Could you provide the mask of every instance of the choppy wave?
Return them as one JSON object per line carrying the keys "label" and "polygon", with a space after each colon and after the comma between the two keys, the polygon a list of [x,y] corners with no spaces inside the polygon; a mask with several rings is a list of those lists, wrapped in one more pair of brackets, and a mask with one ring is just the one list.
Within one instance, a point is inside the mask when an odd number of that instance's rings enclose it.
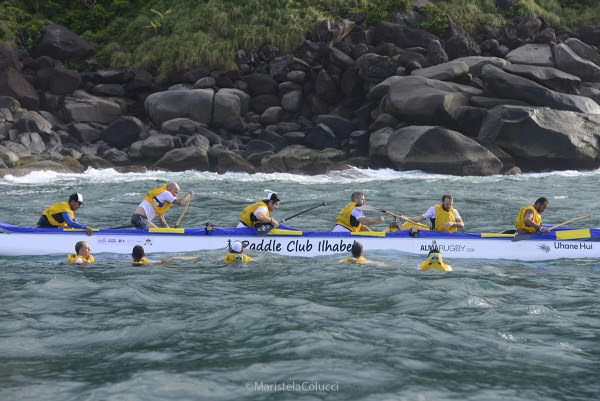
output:
{"label": "choppy wave", "polygon": [[270,180],[291,183],[305,184],[326,183],[352,183],[356,182],[410,180],[470,182],[519,181],[557,177],[594,177],[600,175],[600,170],[586,171],[577,171],[573,170],[523,174],[510,176],[498,175],[483,177],[467,176],[463,177],[450,175],[426,173],[418,170],[406,171],[397,171],[390,169],[364,169],[353,167],[345,170],[333,171],[326,174],[310,176],[285,173],[261,173],[251,174],[240,172],[230,172],[223,174],[190,170],[179,172],[155,171],[122,173],[112,169],[99,169],[89,168],[83,173],[64,173],[47,170],[34,171],[22,176],[16,176],[9,174],[0,179],[0,185],[23,184],[37,185],[51,182],[64,184],[77,182],[83,180],[94,183],[123,183],[141,181],[178,181],[203,180],[215,182],[236,182],[241,180],[250,183],[258,183]]}

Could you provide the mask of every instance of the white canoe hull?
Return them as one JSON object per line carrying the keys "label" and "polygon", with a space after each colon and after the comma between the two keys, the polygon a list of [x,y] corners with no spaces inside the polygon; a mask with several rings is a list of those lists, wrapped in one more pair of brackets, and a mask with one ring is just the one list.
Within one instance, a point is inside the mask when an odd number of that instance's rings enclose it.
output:
{"label": "white canoe hull", "polygon": [[519,241],[513,241],[514,236],[503,234],[452,234],[429,232],[421,232],[418,237],[412,236],[406,231],[394,233],[374,233],[360,234],[274,230],[266,236],[258,237],[252,229],[218,228],[208,232],[204,228],[186,229],[119,229],[100,229],[88,236],[81,230],[41,229],[21,227],[0,223],[0,256],[48,255],[73,253],[76,242],[82,240],[89,242],[93,255],[101,253],[130,254],[134,245],[142,245],[147,253],[183,253],[210,250],[226,249],[231,241],[239,240],[247,243],[246,252],[250,255],[256,252],[271,252],[284,255],[310,257],[338,254],[348,254],[354,241],[361,241],[367,254],[372,251],[386,251],[426,256],[430,249],[438,248],[447,260],[462,258],[493,259],[507,259],[529,261],[582,258],[600,258],[600,242],[595,242],[596,236],[600,236],[600,229],[558,231]]}

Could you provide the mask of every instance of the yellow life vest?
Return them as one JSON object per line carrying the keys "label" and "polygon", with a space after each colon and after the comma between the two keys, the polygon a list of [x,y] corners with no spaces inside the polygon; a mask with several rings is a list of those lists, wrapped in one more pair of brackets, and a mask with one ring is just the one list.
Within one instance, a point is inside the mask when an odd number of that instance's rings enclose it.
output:
{"label": "yellow life vest", "polygon": [[363,224],[357,221],[355,223],[358,225],[354,226],[352,224],[351,217],[351,213],[354,208],[358,205],[354,202],[351,202],[345,206],[340,212],[336,218],[336,224],[340,225],[346,228],[352,232],[360,232]]}
{"label": "yellow life vest", "polygon": [[452,271],[452,267],[444,263],[441,253],[433,252],[428,255],[428,259],[424,261],[419,264],[419,270],[423,271],[433,269],[443,271]]}
{"label": "yellow life vest", "polygon": [[453,226],[449,228],[444,228],[444,224],[448,222],[456,223],[455,212],[453,208],[454,207],[450,207],[449,211],[444,210],[444,208],[439,204],[434,205],[436,215],[435,219],[435,223],[434,230],[444,232],[457,232],[457,227]]}
{"label": "yellow life vest", "polygon": [[366,262],[368,260],[363,256],[358,257],[360,258],[356,258],[352,257],[346,258],[340,261],[342,263],[351,263],[362,264]]}
{"label": "yellow life vest", "polygon": [[145,195],[144,200],[152,205],[157,215],[163,215],[171,207],[172,203],[167,201],[162,203],[156,198],[159,194],[167,190],[167,184],[162,184],[152,189]]}
{"label": "yellow life vest", "polygon": [[252,261],[251,257],[245,254],[241,253],[230,253],[221,259],[224,261],[231,263],[239,262],[244,263]]}
{"label": "yellow life vest", "polygon": [[529,205],[521,208],[518,213],[515,222],[515,228],[518,230],[524,229],[531,233],[538,231],[534,227],[530,227],[525,225],[524,218],[525,213],[529,209],[533,211],[533,216],[530,220],[537,225],[542,226],[542,220],[541,216],[537,211],[533,205]]}
{"label": "yellow life vest", "polygon": [[69,213],[71,220],[75,220],[73,211],[70,207],[68,202],[59,202],[50,206],[41,213],[47,218],[47,219],[50,224],[57,227],[68,227],[66,222],[59,223],[54,217],[54,215],[59,214],[65,212]]}
{"label": "yellow life vest", "polygon": [[[67,262],[70,263],[75,263],[90,264],[94,262],[94,256],[90,254],[88,258],[86,259],[79,255],[75,254],[68,254],[67,257]],[[77,262],[78,259],[82,260],[80,261],[82,262]]]}
{"label": "yellow life vest", "polygon": [[144,266],[148,264],[148,259],[146,257],[142,257],[142,259],[138,261],[136,261],[132,259],[132,265],[135,266]]}
{"label": "yellow life vest", "polygon": [[249,227],[251,227],[260,222],[255,219],[253,220],[251,216],[253,216],[253,212],[262,206],[267,206],[266,216],[269,217],[269,213],[268,206],[265,202],[261,201],[255,203],[244,208],[240,215],[240,220]]}

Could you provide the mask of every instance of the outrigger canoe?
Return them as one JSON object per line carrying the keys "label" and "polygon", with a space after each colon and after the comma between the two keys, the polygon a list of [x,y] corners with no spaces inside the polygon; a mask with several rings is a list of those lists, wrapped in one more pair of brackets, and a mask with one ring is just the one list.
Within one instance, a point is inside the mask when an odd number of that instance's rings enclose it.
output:
{"label": "outrigger canoe", "polygon": [[147,253],[179,253],[226,249],[231,241],[239,240],[246,244],[246,250],[250,255],[255,252],[271,252],[284,255],[310,257],[349,253],[354,240],[362,243],[366,252],[378,250],[426,256],[431,249],[438,248],[447,260],[461,258],[500,259],[535,261],[568,258],[600,258],[600,229],[571,229],[566,227],[544,234],[526,236],[524,240],[515,241],[515,234],[483,233],[445,233],[429,231],[421,231],[414,233],[410,231],[343,233],[302,231],[286,226],[273,229],[266,235],[260,236],[251,228],[223,228],[210,226],[197,228],[95,229],[92,236],[86,236],[82,229],[42,228],[32,228],[0,223],[0,256],[14,256],[64,254],[73,253],[76,241],[85,240],[90,244],[93,254],[103,253],[130,254],[134,245],[142,245]]}

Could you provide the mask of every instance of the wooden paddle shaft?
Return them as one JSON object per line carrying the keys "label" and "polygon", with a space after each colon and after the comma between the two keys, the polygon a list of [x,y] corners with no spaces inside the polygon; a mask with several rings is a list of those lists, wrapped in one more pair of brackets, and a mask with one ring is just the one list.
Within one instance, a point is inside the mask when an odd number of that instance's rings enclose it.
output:
{"label": "wooden paddle shaft", "polygon": [[188,208],[191,201],[191,194],[182,213],[176,223],[174,227],[175,228],[177,228],[179,225]]}
{"label": "wooden paddle shaft", "polygon": [[557,228],[565,225],[578,220],[586,218],[591,217],[591,214],[587,214],[587,215],[580,216],[566,221],[554,226],[551,227],[547,230],[549,231],[553,230]]}

